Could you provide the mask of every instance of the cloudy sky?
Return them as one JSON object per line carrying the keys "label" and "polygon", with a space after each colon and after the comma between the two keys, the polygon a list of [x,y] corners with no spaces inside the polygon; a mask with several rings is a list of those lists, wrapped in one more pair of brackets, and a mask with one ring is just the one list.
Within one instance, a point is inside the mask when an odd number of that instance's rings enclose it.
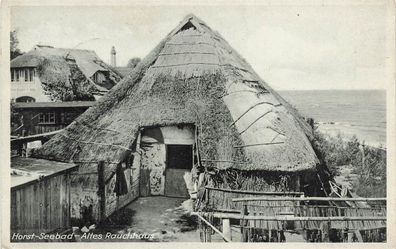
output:
{"label": "cloudy sky", "polygon": [[56,47],[90,49],[94,50],[105,62],[109,62],[111,46],[115,45],[117,53],[117,66],[124,66],[131,57],[145,57],[188,13],[194,13],[209,25],[212,29],[216,30],[250,63],[260,76],[276,89],[369,89],[386,87],[386,74],[387,6],[379,4],[373,5],[340,5],[336,6],[324,5],[279,6],[274,5],[260,6],[113,6],[87,7],[13,7],[11,11],[11,29],[17,29],[21,50],[28,51],[36,44],[52,45]]}

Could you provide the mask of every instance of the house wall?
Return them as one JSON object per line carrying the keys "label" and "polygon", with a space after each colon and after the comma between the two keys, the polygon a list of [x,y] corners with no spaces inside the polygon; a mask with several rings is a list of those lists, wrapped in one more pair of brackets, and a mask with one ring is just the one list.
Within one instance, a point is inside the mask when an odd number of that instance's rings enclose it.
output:
{"label": "house wall", "polygon": [[164,195],[165,181],[165,177],[164,173],[166,166],[166,155],[165,144],[150,144],[143,147],[142,162],[142,170],[148,170],[150,175],[149,180],[149,187],[151,195]]}
{"label": "house wall", "polygon": [[100,212],[99,207],[99,201],[97,179],[97,174],[95,170],[89,174],[81,175],[73,175],[71,178],[71,219],[73,225],[85,225],[86,222],[92,222],[98,218]]}
{"label": "house wall", "polygon": [[[85,111],[89,107],[84,107],[60,108],[52,108],[31,108],[17,109],[16,111],[23,116],[23,122],[24,126],[11,134],[16,135],[23,136],[32,135],[44,133],[53,131],[65,128],[68,125],[75,119]],[[39,117],[40,113],[46,113],[49,112],[55,112],[55,123],[51,124],[41,124],[39,121]]]}
{"label": "house wall", "polygon": [[70,172],[47,178],[41,181],[32,183],[25,186],[13,188],[11,190],[11,233],[30,234],[34,233],[49,232],[59,229],[66,229],[69,227],[70,213]]}
{"label": "house wall", "polygon": [[159,141],[152,137],[143,135],[142,138],[142,149],[143,151],[141,161],[141,166],[142,170],[147,170],[149,173],[149,184],[150,195],[164,195],[165,185],[166,156],[166,144],[179,144],[190,145],[194,143],[194,132],[192,126],[184,126],[180,127],[172,126],[166,126],[168,127],[152,128],[150,129],[160,129],[164,141]]}
{"label": "house wall", "polygon": [[[96,170],[94,169],[87,172],[83,171],[80,175],[76,174],[72,179],[71,188],[72,188],[71,201],[71,215],[74,225],[83,225],[95,223],[101,221],[101,212],[100,208],[101,198],[98,194],[98,175]],[[141,159],[139,154],[135,152],[133,162],[130,167],[124,164],[123,165],[125,178],[127,183],[128,194],[117,197],[114,191],[116,180],[116,175],[112,174],[106,178],[105,193],[105,215],[107,217],[139,197],[139,186],[140,164]],[[105,167],[112,167],[112,165],[105,165]]]}
{"label": "house wall", "polygon": [[16,99],[20,97],[27,96],[31,97],[35,99],[35,102],[51,102],[51,100],[48,95],[44,95],[44,90],[41,83],[36,71],[36,76],[33,77],[33,81],[25,81],[24,77],[19,77],[19,81],[11,81],[10,86],[11,84],[11,98],[15,100]]}
{"label": "house wall", "polygon": [[[105,215],[107,217],[139,197],[140,196],[141,180],[142,170],[149,170],[149,195],[164,195],[165,181],[164,173],[166,168],[166,144],[191,144],[194,142],[193,130],[189,127],[178,128],[176,127],[161,127],[161,129],[164,140],[161,142],[146,136],[142,136],[140,148],[134,155],[133,162],[130,167],[123,163],[124,174],[127,183],[128,193],[124,195],[117,197],[114,191],[116,180],[116,174],[114,174],[106,180],[105,191]],[[98,194],[98,176],[95,169],[92,174],[88,172],[84,174],[73,176],[72,184],[71,207],[71,214],[74,224],[88,223],[92,223],[100,221],[100,206],[101,200]],[[110,167],[115,172],[115,165],[105,165],[105,167]]]}
{"label": "house wall", "polygon": [[124,170],[124,174],[127,182],[128,194],[117,197],[114,191],[116,180],[115,175],[106,186],[106,216],[110,216],[112,213],[128,204],[134,200],[139,197],[139,186],[138,169],[135,167]]}

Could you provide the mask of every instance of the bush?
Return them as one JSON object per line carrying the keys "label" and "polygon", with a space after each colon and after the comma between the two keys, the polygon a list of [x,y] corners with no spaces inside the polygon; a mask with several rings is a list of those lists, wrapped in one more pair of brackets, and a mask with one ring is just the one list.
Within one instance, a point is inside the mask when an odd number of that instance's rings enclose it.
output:
{"label": "bush", "polygon": [[386,197],[386,150],[383,148],[379,148],[365,145],[364,141],[362,142],[355,136],[349,139],[344,138],[340,133],[335,136],[327,136],[315,129],[314,134],[315,138],[314,145],[319,156],[323,162],[329,169],[333,175],[339,175],[336,166],[347,165],[352,165],[353,169],[352,173],[358,174],[358,182],[354,188],[359,196],[368,197]]}

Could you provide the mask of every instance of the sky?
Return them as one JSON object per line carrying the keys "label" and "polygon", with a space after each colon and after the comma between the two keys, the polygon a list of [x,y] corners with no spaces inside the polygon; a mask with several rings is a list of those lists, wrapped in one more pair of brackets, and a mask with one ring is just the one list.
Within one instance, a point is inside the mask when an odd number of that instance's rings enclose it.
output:
{"label": "sky", "polygon": [[219,32],[252,66],[260,76],[274,88],[278,90],[337,89],[386,89],[387,27],[387,6],[379,4],[370,5],[309,5],[217,6],[104,6],[89,7],[85,6],[71,7],[60,6],[56,7],[11,7],[11,29],[18,32],[19,46],[22,51],[29,51],[35,44],[50,45],[55,47],[89,49],[94,50],[102,60],[109,63],[111,46],[115,46],[117,53],[117,66],[125,66],[130,58],[137,57],[144,58],[186,15],[193,13],[213,29]]}

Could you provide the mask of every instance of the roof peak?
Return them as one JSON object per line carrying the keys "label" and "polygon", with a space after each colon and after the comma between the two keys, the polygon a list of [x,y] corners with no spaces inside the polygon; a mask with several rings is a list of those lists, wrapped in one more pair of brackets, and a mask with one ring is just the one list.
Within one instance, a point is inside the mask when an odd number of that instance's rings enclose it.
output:
{"label": "roof peak", "polygon": [[200,20],[199,19],[196,15],[192,14],[194,13],[190,13],[187,15],[186,16],[184,19],[184,20],[188,19],[192,19],[192,18]]}
{"label": "roof peak", "polygon": [[205,33],[207,30],[204,26],[208,27],[207,26],[202,20],[195,15],[191,13],[186,16],[182,20],[176,28],[171,32],[171,36],[172,36],[180,32],[181,31],[186,30],[192,28],[197,30],[200,32]]}

